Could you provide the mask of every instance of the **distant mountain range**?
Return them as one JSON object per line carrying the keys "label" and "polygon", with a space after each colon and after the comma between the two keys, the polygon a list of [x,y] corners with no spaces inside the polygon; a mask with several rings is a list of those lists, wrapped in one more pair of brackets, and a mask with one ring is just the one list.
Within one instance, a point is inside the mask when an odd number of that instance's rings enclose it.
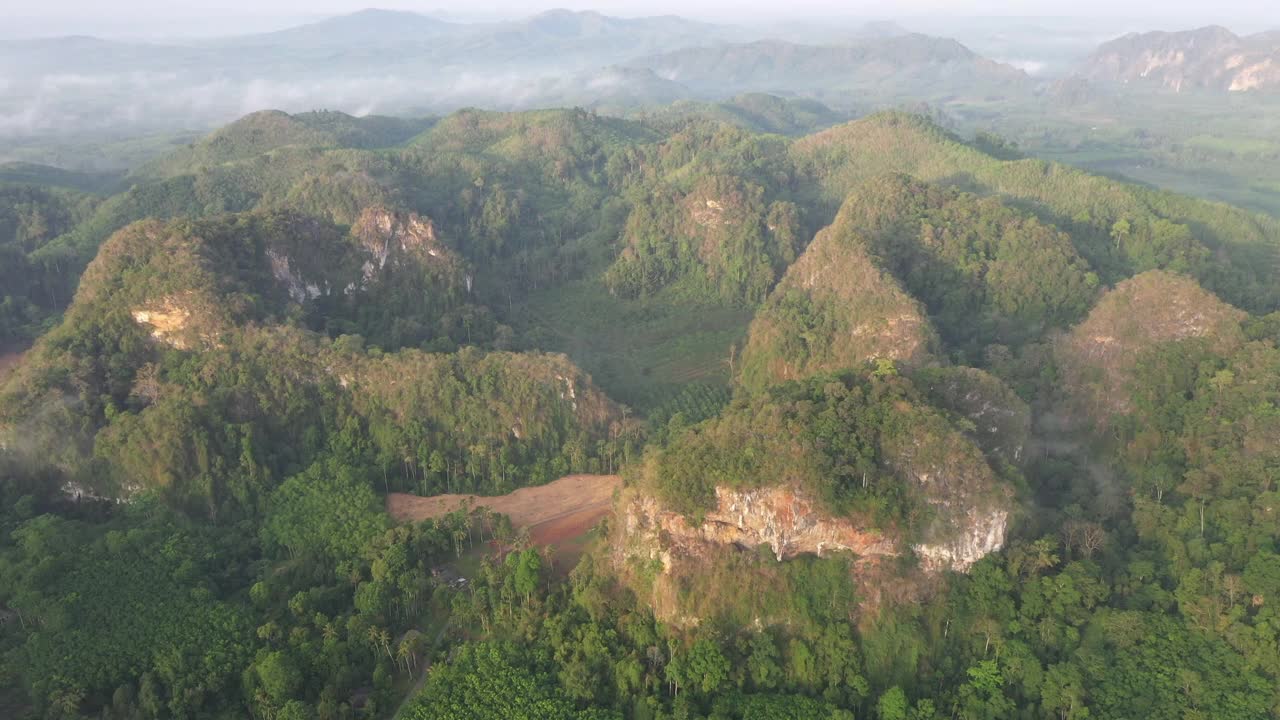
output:
{"label": "distant mountain range", "polygon": [[741,39],[744,31],[670,16],[616,18],[589,11],[550,10],[519,21],[488,23],[454,23],[410,12],[371,9],[277,32],[229,39],[214,44],[220,49],[266,47],[271,49],[338,51],[352,59],[360,58],[388,60],[395,56],[410,62],[427,60],[449,64],[482,67],[517,61],[560,65],[575,61],[606,64],[642,54],[660,52],[700,42]]}
{"label": "distant mountain range", "polygon": [[632,61],[632,65],[650,69],[660,77],[683,84],[698,93],[720,94],[746,92],[823,93],[846,90],[876,90],[893,94],[917,93],[933,91],[954,92],[973,83],[1002,83],[1012,87],[1024,84],[1029,77],[1015,68],[983,58],[954,40],[910,34],[857,41],[842,45],[815,46],[771,40],[684,49]]}
{"label": "distant mountain range", "polygon": [[1081,76],[1094,81],[1152,85],[1179,92],[1201,90],[1238,92],[1253,91],[1272,91],[1280,89],[1280,30],[1240,37],[1223,27],[1211,26],[1184,32],[1156,32],[1127,35],[1102,45],[1081,69]]}
{"label": "distant mountain range", "polygon": [[168,45],[114,41],[82,36],[0,42],[0,139],[112,132],[132,133],[206,128],[267,107],[296,113],[324,107],[356,114],[439,114],[470,105],[505,110],[573,105],[611,110],[658,107],[682,100],[720,101],[745,92],[771,91],[820,98],[849,110],[863,108],[952,95],[977,80],[1016,84],[1025,80],[1017,70],[983,59],[955,41],[910,34],[894,23],[880,22],[824,35],[824,44],[806,44],[766,38],[770,30],[707,24],[673,16],[620,19],[596,13],[553,10],[514,22],[457,23],[411,12],[366,10],[280,31]]}
{"label": "distant mountain range", "polygon": [[[616,114],[661,108],[679,101],[720,102],[741,94],[766,93],[819,101],[844,116],[890,107],[945,106],[957,114],[1003,112],[991,103],[1033,101],[1037,93],[1067,104],[1147,85],[1178,90],[1267,90],[1280,86],[1280,32],[1239,37],[1222,28],[1128,36],[1102,45],[1068,84],[1051,84],[1066,73],[1028,75],[1043,70],[1042,62],[994,60],[953,39],[913,33],[891,21],[855,26],[751,28],[709,24],[673,16],[618,18],[597,13],[554,10],[512,22],[459,23],[410,12],[372,9],[275,32],[171,44],[124,42],[81,36],[0,42],[0,144],[33,144],[44,138],[130,138],[145,134],[203,130],[265,108],[296,112],[327,108],[352,114],[437,115],[472,106],[503,110],[579,106]],[[9,154],[0,146],[0,160],[38,156]]]}

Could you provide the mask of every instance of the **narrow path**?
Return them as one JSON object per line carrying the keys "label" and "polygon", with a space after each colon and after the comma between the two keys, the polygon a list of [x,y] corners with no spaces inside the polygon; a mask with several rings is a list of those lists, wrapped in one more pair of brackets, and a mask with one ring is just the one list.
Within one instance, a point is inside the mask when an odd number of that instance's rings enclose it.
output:
{"label": "narrow path", "polygon": [[450,624],[447,619],[438,632],[426,654],[420,676],[397,708],[392,718],[400,718],[405,709],[412,700],[418,696],[426,682],[431,665],[430,657],[439,645]]}

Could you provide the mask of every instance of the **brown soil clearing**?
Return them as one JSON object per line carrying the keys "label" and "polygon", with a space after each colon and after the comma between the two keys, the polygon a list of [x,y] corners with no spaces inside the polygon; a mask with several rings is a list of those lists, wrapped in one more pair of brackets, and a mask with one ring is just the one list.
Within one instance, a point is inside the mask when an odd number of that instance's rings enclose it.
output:
{"label": "brown soil clearing", "polygon": [[529,528],[535,545],[556,544],[584,533],[611,510],[613,492],[621,486],[621,477],[614,475],[568,475],[547,485],[519,489],[507,495],[494,497],[452,494],[424,497],[394,492],[387,497],[387,512],[398,521],[419,521],[442,516],[458,509],[469,503],[472,508],[485,507],[508,516],[516,528]]}

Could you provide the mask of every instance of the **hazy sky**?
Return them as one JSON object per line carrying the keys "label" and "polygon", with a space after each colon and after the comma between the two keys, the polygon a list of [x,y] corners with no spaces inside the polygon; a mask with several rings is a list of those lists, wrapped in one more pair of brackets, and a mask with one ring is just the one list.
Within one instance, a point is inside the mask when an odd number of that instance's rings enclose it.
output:
{"label": "hazy sky", "polygon": [[719,21],[750,23],[776,18],[831,17],[903,18],[945,15],[1057,16],[1143,19],[1149,27],[1181,28],[1201,23],[1246,23],[1255,27],[1280,26],[1280,0],[1161,0],[1157,5],[1148,0],[851,0],[549,0],[540,3],[526,0],[261,0],[118,0],[3,0],[6,7],[0,34],[11,35],[87,33],[105,35],[134,35],[151,33],[210,34],[249,32],[273,29],[370,6],[412,10],[460,19],[487,19],[524,16],[555,7],[586,9],[627,16],[668,13]]}

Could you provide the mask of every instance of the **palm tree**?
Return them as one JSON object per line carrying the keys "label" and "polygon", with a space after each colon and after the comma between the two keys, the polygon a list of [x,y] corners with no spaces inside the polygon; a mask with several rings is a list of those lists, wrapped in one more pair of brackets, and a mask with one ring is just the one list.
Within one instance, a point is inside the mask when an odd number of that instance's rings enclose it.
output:
{"label": "palm tree", "polygon": [[462,543],[467,537],[467,531],[460,526],[453,531],[453,540],[457,557],[460,557],[462,552]]}
{"label": "palm tree", "polygon": [[392,657],[388,646],[389,640],[389,635],[386,630],[372,625],[368,630],[366,638],[375,651],[380,648],[384,649],[387,653],[389,657]]}
{"label": "palm tree", "polygon": [[409,673],[409,658],[411,654],[410,648],[407,640],[401,642],[398,646],[396,654],[396,659],[397,667],[400,667],[403,663],[404,672]]}
{"label": "palm tree", "polygon": [[394,660],[389,644],[391,639],[389,633],[386,629],[379,629],[377,638],[379,642],[388,656],[388,658]]}

